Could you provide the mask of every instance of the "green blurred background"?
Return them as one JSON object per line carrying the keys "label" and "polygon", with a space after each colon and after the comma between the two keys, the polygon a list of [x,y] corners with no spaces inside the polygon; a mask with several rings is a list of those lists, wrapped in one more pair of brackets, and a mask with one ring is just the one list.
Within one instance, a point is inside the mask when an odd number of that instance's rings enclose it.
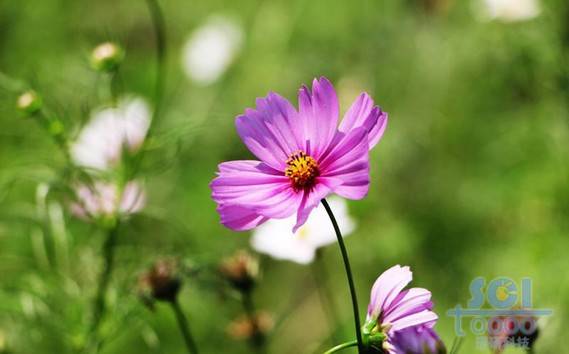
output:
{"label": "green blurred background", "polygon": [[[220,161],[251,157],[234,130],[234,117],[272,89],[296,103],[297,88],[317,76],[326,75],[338,89],[342,110],[364,89],[390,114],[389,126],[381,143],[371,152],[372,184],[368,198],[348,204],[358,228],[346,241],[352,260],[362,314],[368,301],[369,290],[377,275],[394,264],[408,264],[414,269],[414,285],[431,289],[440,319],[437,328],[449,347],[454,338],[453,320],[445,315],[447,309],[470,300],[469,283],[474,277],[532,277],[534,306],[554,309],[554,316],[543,320],[536,353],[569,353],[565,336],[569,306],[569,277],[566,251],[569,247],[569,66],[569,2],[558,0],[542,1],[539,17],[523,21],[481,21],[476,1],[440,0],[377,1],[227,0],[191,1],[161,0],[166,21],[168,45],[166,104],[157,124],[157,148],[150,152],[144,176],[149,196],[146,210],[121,229],[116,268],[109,297],[112,316],[103,323],[110,338],[103,353],[185,353],[172,313],[160,304],[152,313],[138,301],[135,292],[137,274],[160,256],[177,256],[196,265],[207,265],[248,245],[248,233],[234,233],[219,224],[208,186]],[[36,201],[36,186],[56,180],[64,162],[62,154],[35,122],[21,118],[15,110],[16,93],[2,87],[0,97],[0,343],[12,353],[71,353],[83,332],[100,265],[101,231],[70,216],[63,201],[51,198],[45,210]],[[21,80],[42,94],[49,108],[59,115],[71,133],[88,119],[90,111],[108,99],[106,78],[90,70],[88,58],[93,46],[110,39],[125,46],[126,58],[120,70],[120,92],[152,99],[155,63],[155,40],[145,1],[4,0],[0,4],[0,68],[4,87],[12,79]],[[338,248],[330,245],[323,254],[342,324],[328,323],[311,280],[310,267],[262,258],[263,278],[254,296],[259,307],[287,318],[270,339],[269,353],[311,353],[319,349],[334,326],[340,339],[352,339],[352,313]],[[187,37],[212,15],[229,16],[243,27],[243,46],[221,79],[209,85],[196,84],[182,73],[181,52]],[[225,335],[225,326],[241,313],[240,305],[209,282],[198,278],[187,278],[180,298],[203,353],[250,353],[246,343],[235,341]],[[462,345],[462,353],[480,352],[471,333]]]}

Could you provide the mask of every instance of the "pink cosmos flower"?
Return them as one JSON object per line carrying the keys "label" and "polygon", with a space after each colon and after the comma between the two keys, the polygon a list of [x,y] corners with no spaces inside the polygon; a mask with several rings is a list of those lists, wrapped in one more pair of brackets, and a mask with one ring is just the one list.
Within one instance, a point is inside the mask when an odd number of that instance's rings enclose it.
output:
{"label": "pink cosmos flower", "polygon": [[348,199],[361,199],[367,194],[369,186],[369,164],[368,151],[377,144],[384,132],[387,122],[387,114],[380,109],[367,93],[362,93],[351,106],[338,127],[339,109],[338,99],[332,85],[325,77],[313,81],[312,93],[305,85],[299,90],[299,107],[298,111],[284,98],[275,93],[270,93],[264,98],[256,99],[256,109],[246,109],[244,114],[236,118],[237,131],[247,147],[260,160],[248,160],[224,162],[219,165],[218,175],[211,183],[212,197],[217,204],[222,224],[234,230],[248,230],[272,218],[281,219],[296,214],[296,221],[293,232],[305,223],[311,211],[327,195],[334,193]]}
{"label": "pink cosmos flower", "polygon": [[92,187],[82,184],[75,186],[76,201],[70,205],[71,210],[74,215],[80,218],[87,220],[109,217],[119,214],[123,216],[127,216],[138,212],[145,206],[145,192],[139,183],[132,181],[126,184],[120,196],[119,191],[116,185],[112,183],[100,182],[95,182]]}
{"label": "pink cosmos flower", "polygon": [[82,129],[77,139],[71,146],[70,153],[75,163],[79,166],[97,170],[107,170],[115,167],[120,161],[124,152],[134,153],[139,150],[145,139],[150,122],[151,115],[150,108],[144,99],[133,97],[119,100],[117,107],[101,109],[95,112],[90,120]]}
{"label": "pink cosmos flower", "polygon": [[426,347],[433,348],[433,354],[438,350],[440,341],[432,329],[438,317],[432,310],[431,294],[428,290],[420,288],[413,288],[402,290],[412,281],[412,273],[407,266],[403,267],[396,265],[379,276],[372,288],[366,323],[363,327],[364,337],[367,337],[370,344],[380,350],[384,350],[391,354],[423,354],[423,351],[414,351],[415,346],[422,349]]}
{"label": "pink cosmos flower", "polygon": [[433,328],[422,325],[410,327],[401,330],[394,333],[391,342],[393,347],[391,352],[405,354],[446,354],[446,349],[444,345]]}

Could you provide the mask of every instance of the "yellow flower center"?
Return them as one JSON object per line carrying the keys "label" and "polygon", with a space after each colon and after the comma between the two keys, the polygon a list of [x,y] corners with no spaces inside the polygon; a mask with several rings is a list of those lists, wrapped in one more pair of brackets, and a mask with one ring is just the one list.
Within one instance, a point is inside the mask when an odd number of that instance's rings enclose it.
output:
{"label": "yellow flower center", "polygon": [[309,189],[314,186],[315,180],[319,173],[319,168],[316,160],[302,151],[297,151],[290,156],[286,161],[287,167],[285,171],[285,175],[290,178],[292,184],[294,189],[297,190]]}

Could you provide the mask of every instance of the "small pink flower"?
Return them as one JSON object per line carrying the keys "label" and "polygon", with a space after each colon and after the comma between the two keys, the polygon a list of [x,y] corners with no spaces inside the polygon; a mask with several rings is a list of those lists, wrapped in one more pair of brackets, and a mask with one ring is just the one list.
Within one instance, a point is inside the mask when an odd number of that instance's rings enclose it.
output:
{"label": "small pink flower", "polygon": [[305,85],[299,90],[299,107],[298,111],[284,98],[275,93],[269,93],[267,97],[256,99],[256,109],[246,109],[244,114],[236,118],[237,130],[246,146],[260,160],[229,161],[220,164],[218,175],[211,183],[212,197],[217,204],[222,224],[234,230],[249,230],[271,218],[282,219],[297,214],[293,233],[305,223],[311,211],[329,194],[334,193],[348,199],[361,199],[367,194],[369,186],[369,164],[368,151],[381,139],[387,123],[387,114],[375,105],[368,94],[362,93],[349,109],[338,127],[339,105],[334,88],[326,78],[313,81],[312,93]]}
{"label": "small pink flower", "polygon": [[120,161],[124,152],[133,153],[139,150],[144,141],[150,122],[150,110],[147,103],[141,98],[129,98],[120,100],[117,107],[107,108],[95,112],[89,122],[84,126],[75,142],[71,145],[71,155],[75,163],[80,166],[98,170],[107,170],[117,165]]}
{"label": "small pink flower", "polygon": [[432,311],[433,305],[430,291],[420,288],[413,288],[402,290],[412,281],[412,273],[408,266],[403,267],[396,265],[379,276],[372,288],[366,323],[363,327],[363,333],[369,343],[378,349],[385,350],[391,354],[422,354],[422,351],[416,352],[412,350],[417,346],[423,349],[423,345],[428,348],[433,348],[433,353],[440,348],[438,337],[432,329],[439,317]]}
{"label": "small pink flower", "polygon": [[91,186],[83,184],[75,186],[76,201],[71,204],[71,212],[82,219],[94,219],[110,217],[114,216],[118,214],[125,216],[133,214],[140,211],[145,206],[145,193],[141,186],[135,182],[128,182],[119,196],[119,190],[115,184],[102,182],[96,182]]}

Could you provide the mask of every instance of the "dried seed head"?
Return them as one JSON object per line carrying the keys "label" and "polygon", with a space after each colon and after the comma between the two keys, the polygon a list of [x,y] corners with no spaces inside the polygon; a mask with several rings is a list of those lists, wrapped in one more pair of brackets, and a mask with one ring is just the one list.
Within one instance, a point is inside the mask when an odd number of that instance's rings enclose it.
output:
{"label": "dried seed head", "polygon": [[247,316],[242,316],[232,321],[227,327],[226,331],[229,336],[237,340],[251,340],[255,339],[258,340],[267,336],[274,326],[274,321],[271,315],[266,312],[263,311],[256,313],[253,319]]}
{"label": "dried seed head", "polygon": [[179,292],[182,283],[178,273],[178,264],[173,260],[159,260],[146,272],[139,277],[139,291],[143,300],[152,302],[152,300],[165,301],[171,302],[175,300]]}
{"label": "dried seed head", "polygon": [[220,274],[231,283],[237,290],[245,292],[250,291],[254,286],[259,274],[259,266],[258,259],[245,251],[238,251],[235,255],[224,260],[219,267]]}

